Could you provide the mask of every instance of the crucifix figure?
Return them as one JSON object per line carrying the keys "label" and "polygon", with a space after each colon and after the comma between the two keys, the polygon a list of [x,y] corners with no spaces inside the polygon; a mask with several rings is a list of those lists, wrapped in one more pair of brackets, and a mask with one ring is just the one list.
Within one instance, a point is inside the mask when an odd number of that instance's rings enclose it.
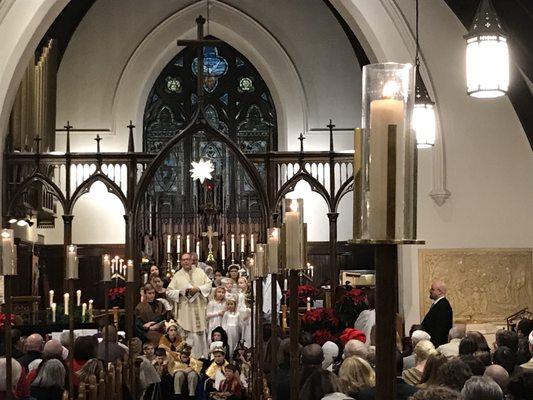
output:
{"label": "crucifix figure", "polygon": [[178,46],[189,46],[198,48],[198,56],[197,88],[198,104],[202,107],[204,96],[204,92],[203,88],[205,76],[204,65],[204,57],[203,50],[204,46],[214,46],[218,44],[222,44],[223,42],[219,40],[207,39],[204,38],[204,25],[206,21],[204,17],[201,15],[196,19],[197,27],[197,39],[193,40],[178,40],[177,43]]}
{"label": "crucifix figure", "polygon": [[213,248],[213,237],[217,237],[219,232],[213,231],[213,226],[209,225],[206,232],[203,232],[202,235],[203,236],[208,238],[208,256],[206,261],[214,261]]}

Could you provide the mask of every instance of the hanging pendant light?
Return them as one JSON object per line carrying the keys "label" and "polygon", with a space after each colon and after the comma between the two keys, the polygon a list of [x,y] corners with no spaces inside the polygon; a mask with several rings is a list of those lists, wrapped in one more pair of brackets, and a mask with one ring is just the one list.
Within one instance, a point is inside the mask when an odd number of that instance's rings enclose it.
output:
{"label": "hanging pendant light", "polygon": [[503,29],[497,14],[490,0],[481,0],[481,1],[468,34],[463,37],[467,40],[466,57],[467,93],[471,96],[479,98],[491,98],[503,96],[507,93],[509,82],[509,55],[507,35]]}
{"label": "hanging pendant light", "polygon": [[435,142],[436,132],[436,121],[434,105],[436,104],[431,99],[423,82],[418,68],[417,67],[415,86],[415,102],[413,110],[412,126],[416,133],[417,147],[420,148],[429,148],[433,146]]}
{"label": "hanging pendant light", "polygon": [[420,72],[419,43],[419,2],[416,0],[416,14],[415,25],[416,33],[416,54],[415,63],[416,67],[415,90],[415,101],[412,118],[412,127],[416,133],[417,146],[419,149],[426,148],[430,148],[435,144],[436,130],[435,104],[431,99],[422,79]]}

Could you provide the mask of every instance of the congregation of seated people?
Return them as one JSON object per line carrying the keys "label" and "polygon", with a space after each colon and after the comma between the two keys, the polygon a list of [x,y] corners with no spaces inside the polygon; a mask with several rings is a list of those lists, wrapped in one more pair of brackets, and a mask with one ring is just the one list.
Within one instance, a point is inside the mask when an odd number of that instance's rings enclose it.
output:
{"label": "congregation of seated people", "polygon": [[[496,331],[495,343],[489,344],[483,334],[477,331],[465,331],[464,326],[455,326],[449,331],[448,342],[437,347],[431,342],[431,338],[421,325],[414,326],[411,331],[409,351],[402,353],[402,346],[398,345],[396,360],[396,400],[533,400],[533,320],[524,319],[519,322],[516,331],[503,329]],[[309,400],[371,400],[376,398],[375,349],[372,338],[368,344],[365,338],[349,339],[346,343],[328,341],[321,346],[300,340],[300,361],[299,398]],[[289,339],[283,339],[279,344],[279,359],[278,378],[270,384],[277,387],[278,398],[290,399],[291,385]]]}

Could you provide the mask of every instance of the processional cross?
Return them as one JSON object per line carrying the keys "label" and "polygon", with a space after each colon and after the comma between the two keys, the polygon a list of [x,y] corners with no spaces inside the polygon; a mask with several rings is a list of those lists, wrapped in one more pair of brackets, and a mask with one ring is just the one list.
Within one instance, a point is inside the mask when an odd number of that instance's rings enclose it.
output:
{"label": "processional cross", "polygon": [[213,248],[213,237],[217,237],[218,236],[218,232],[214,231],[212,225],[208,225],[207,231],[202,233],[202,236],[208,238],[208,256],[206,261],[214,261]]}

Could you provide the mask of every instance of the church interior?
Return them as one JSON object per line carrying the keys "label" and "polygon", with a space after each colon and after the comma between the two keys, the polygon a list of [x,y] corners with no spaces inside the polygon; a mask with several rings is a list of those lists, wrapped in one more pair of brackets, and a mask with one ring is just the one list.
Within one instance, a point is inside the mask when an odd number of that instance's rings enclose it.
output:
{"label": "church interior", "polygon": [[501,399],[533,399],[533,3],[524,0],[5,0],[0,1],[0,110],[2,240],[0,280],[0,399],[302,399]]}

